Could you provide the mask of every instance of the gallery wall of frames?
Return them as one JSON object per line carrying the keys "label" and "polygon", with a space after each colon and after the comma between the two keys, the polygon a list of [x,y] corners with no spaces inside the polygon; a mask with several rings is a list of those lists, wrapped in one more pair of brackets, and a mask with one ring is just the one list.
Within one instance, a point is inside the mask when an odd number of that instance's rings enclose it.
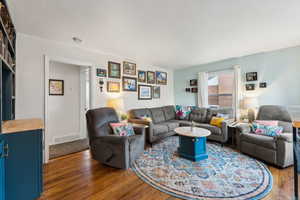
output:
{"label": "gallery wall of frames", "polygon": [[[104,92],[105,90],[109,93],[118,93],[122,91],[125,92],[138,92],[138,100],[143,100],[160,99],[161,86],[167,85],[168,81],[167,72],[159,71],[146,71],[137,69],[137,65],[133,62],[123,61],[122,63],[110,61],[109,60],[106,67],[100,67],[96,68],[96,74],[99,78],[100,92]],[[102,87],[106,84],[106,88]]]}

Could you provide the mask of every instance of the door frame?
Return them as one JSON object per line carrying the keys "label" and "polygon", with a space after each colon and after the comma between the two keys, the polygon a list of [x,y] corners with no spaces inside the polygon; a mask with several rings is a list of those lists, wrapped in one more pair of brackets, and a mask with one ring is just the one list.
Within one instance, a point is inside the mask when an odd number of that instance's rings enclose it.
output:
{"label": "door frame", "polygon": [[43,147],[44,155],[44,163],[48,163],[49,159],[49,146],[50,140],[48,128],[48,107],[49,87],[49,75],[50,63],[51,61],[64,63],[67,64],[75,65],[88,67],[90,72],[89,76],[90,80],[90,99],[89,97],[90,103],[90,107],[93,108],[95,104],[94,98],[93,85],[95,85],[96,80],[95,76],[93,76],[95,70],[95,66],[93,63],[87,62],[82,61],[70,58],[68,58],[53,56],[44,55],[44,87],[45,85],[44,94],[44,145],[43,143],[44,149]]}

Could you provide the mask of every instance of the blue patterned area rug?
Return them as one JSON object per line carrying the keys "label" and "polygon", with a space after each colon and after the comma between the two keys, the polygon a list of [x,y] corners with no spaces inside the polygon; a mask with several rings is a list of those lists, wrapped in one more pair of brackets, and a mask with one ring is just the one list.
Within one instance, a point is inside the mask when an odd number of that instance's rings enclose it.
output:
{"label": "blue patterned area rug", "polygon": [[143,180],[157,189],[176,197],[184,199],[210,199],[260,199],[264,197],[271,191],[273,182],[272,176],[270,172],[264,164],[254,159],[225,147],[221,147],[219,144],[207,143],[208,154],[209,158],[205,160],[197,162],[193,162],[177,156],[177,149],[179,142],[178,137],[174,136],[166,139],[155,145],[151,148],[147,149],[141,157],[133,163],[133,171]]}

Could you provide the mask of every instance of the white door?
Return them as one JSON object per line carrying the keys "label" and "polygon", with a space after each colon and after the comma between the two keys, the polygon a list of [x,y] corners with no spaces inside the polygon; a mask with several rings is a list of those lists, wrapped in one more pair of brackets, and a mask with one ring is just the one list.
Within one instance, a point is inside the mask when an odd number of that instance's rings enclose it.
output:
{"label": "white door", "polygon": [[81,106],[80,110],[81,114],[80,123],[80,134],[81,138],[87,138],[87,129],[85,113],[90,109],[90,68],[88,67],[81,67],[80,73],[81,91],[80,99],[81,101]]}

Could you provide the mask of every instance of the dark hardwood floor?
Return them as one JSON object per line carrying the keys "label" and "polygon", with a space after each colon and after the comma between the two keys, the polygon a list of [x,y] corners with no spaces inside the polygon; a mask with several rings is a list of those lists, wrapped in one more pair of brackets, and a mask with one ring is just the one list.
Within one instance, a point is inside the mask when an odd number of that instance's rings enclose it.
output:
{"label": "dark hardwood floor", "polygon": [[[119,170],[104,166],[93,160],[92,160],[88,149],[82,152],[76,153],[52,160],[44,166],[44,192],[40,200],[79,200],[83,199],[108,200],[115,200],[119,199],[126,200],[176,200],[178,199],[155,189],[141,180],[130,170]],[[279,169],[269,166],[274,178],[273,191],[264,199],[281,200],[285,200],[292,199],[293,191],[293,168]]]}

